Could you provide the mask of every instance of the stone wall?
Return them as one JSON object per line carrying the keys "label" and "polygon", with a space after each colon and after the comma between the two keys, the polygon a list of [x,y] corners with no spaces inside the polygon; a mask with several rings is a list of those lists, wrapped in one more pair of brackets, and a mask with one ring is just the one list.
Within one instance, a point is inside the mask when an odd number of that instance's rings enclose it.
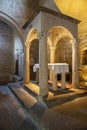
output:
{"label": "stone wall", "polygon": [[71,68],[72,64],[72,45],[68,42],[63,39],[62,41],[61,39],[57,45],[56,54],[55,53],[56,59],[55,57],[55,62],[60,63],[68,63],[69,64],[69,68]]}
{"label": "stone wall", "polygon": [[87,85],[87,84],[84,83],[87,83],[87,34],[85,34],[81,37],[80,38],[79,51],[79,73],[80,83],[83,83],[80,85],[85,85],[83,86]]}
{"label": "stone wall", "polygon": [[79,48],[79,74],[80,84],[85,86],[86,84],[87,86],[86,82],[87,84],[87,34],[86,33],[84,34],[79,36],[80,41]]}
{"label": "stone wall", "polygon": [[11,28],[6,24],[4,22],[0,21],[0,84],[10,82],[12,81],[13,67],[13,50],[12,37],[12,33],[13,33]]}
{"label": "stone wall", "polygon": [[80,37],[79,52],[79,57],[80,55],[79,64],[80,66],[83,65],[83,59],[84,53],[87,49],[87,36],[85,34],[82,38]]}

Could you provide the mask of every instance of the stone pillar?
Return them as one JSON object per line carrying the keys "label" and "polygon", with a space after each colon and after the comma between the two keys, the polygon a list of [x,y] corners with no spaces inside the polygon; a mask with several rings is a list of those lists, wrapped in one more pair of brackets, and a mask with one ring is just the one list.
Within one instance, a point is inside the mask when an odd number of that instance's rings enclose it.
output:
{"label": "stone pillar", "polygon": [[24,61],[24,84],[26,84],[30,82],[30,62],[29,58],[30,60],[29,55],[30,48],[29,43],[26,43],[25,46],[25,54],[24,58],[25,56]]}
{"label": "stone pillar", "polygon": [[78,53],[79,55],[78,50],[78,44],[75,39],[74,39],[72,43],[72,85],[74,88],[78,88],[79,86],[79,80],[78,67]]}
{"label": "stone pillar", "polygon": [[[55,63],[55,53],[56,47],[52,46],[50,46],[50,63]],[[52,69],[51,71],[50,69],[50,81],[52,82],[54,78],[53,73]]]}
{"label": "stone pillar", "polygon": [[47,52],[47,39],[45,31],[44,33],[39,35],[39,66],[40,64],[39,69],[39,80],[40,92],[40,96],[42,96],[43,97],[48,95],[48,67]]}
{"label": "stone pillar", "polygon": [[56,91],[57,89],[57,74],[55,75],[54,69],[53,71],[51,68],[50,73],[52,80],[52,89]]}

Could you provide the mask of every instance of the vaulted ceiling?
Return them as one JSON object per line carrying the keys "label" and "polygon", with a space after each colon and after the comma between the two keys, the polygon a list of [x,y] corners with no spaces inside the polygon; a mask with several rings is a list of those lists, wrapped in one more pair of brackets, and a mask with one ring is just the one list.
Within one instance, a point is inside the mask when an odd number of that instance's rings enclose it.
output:
{"label": "vaulted ceiling", "polygon": [[78,26],[78,33],[80,34],[87,33],[87,0],[54,0],[61,12],[62,13],[75,18],[79,20],[81,20],[81,21]]}

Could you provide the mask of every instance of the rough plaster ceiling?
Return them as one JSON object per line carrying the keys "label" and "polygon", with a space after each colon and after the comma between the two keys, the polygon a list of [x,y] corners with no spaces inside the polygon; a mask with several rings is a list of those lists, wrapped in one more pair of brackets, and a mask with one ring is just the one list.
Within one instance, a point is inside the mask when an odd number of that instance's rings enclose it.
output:
{"label": "rough plaster ceiling", "polygon": [[78,33],[80,34],[87,33],[87,0],[54,0],[58,7],[61,11],[62,13],[75,18],[81,20],[81,21],[78,26]]}

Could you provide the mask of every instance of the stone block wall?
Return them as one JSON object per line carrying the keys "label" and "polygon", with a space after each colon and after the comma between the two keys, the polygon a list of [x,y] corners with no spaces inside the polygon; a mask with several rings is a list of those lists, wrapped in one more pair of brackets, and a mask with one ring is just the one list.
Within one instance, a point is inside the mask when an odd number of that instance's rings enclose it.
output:
{"label": "stone block wall", "polygon": [[[79,76],[80,82],[84,82],[87,83],[87,34],[85,34],[81,37],[80,38],[79,51]],[[84,85],[86,85],[85,83]]]}
{"label": "stone block wall", "polygon": [[56,55],[55,53],[56,58],[55,56],[55,61],[61,63],[68,63],[69,64],[69,68],[73,67],[72,66],[72,45],[66,41],[64,40],[63,40],[59,41],[59,43],[57,44]]}
{"label": "stone block wall", "polygon": [[13,51],[12,36],[12,30],[8,25],[1,21],[0,22],[0,84],[7,83],[7,82],[11,82],[12,81],[13,67]]}

